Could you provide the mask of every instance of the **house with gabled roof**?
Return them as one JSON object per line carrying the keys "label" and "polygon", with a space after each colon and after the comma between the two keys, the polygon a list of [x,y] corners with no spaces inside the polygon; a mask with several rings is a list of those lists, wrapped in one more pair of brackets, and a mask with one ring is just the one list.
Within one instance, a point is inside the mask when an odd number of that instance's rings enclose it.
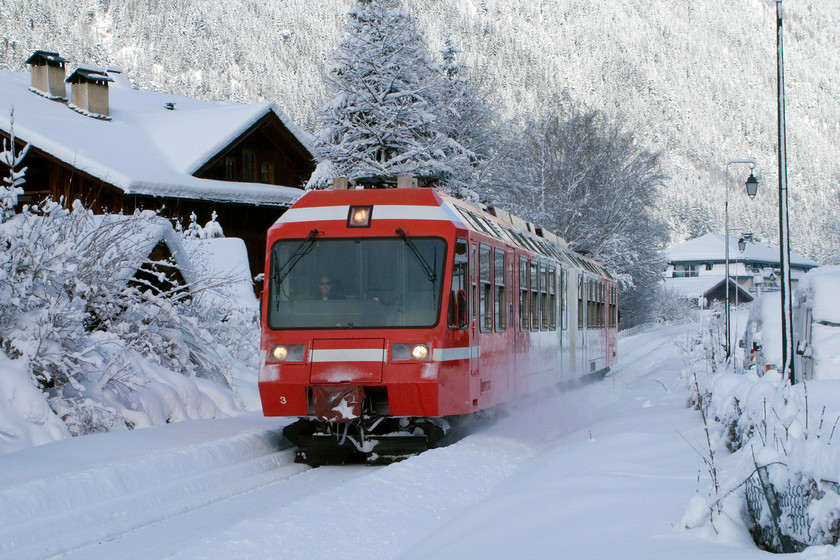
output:
{"label": "house with gabled roof", "polygon": [[154,210],[186,226],[193,212],[201,223],[209,220],[214,210],[227,236],[242,238],[247,246],[252,273],[263,272],[266,230],[302,193],[302,188],[315,168],[311,136],[299,128],[277,105],[269,101],[246,104],[201,101],[187,97],[134,89],[119,70],[82,65],[66,76],[68,61],[52,51],[37,51],[27,60],[32,73],[0,71],[0,136],[9,139],[12,119],[7,108],[14,108],[14,131],[19,149],[31,145],[23,163],[27,169],[20,204],[31,204],[49,196],[68,204],[76,199],[97,212],[133,212],[138,209]]}
{"label": "house with gabled roof", "polygon": [[[730,297],[733,302],[749,302],[762,293],[780,290],[780,253],[778,247],[760,241],[749,234],[738,236],[709,233],[664,250],[668,263],[664,276],[664,287],[695,301],[702,296],[707,301],[715,300],[724,301],[726,290],[726,244],[729,243],[729,267]],[[791,286],[795,290],[799,279],[807,272],[820,264],[797,253],[790,252]]]}

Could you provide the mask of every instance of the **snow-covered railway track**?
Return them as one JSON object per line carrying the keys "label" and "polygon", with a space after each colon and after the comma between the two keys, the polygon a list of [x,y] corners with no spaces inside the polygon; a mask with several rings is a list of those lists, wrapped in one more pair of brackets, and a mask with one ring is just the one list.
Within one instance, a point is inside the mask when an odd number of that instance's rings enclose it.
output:
{"label": "snow-covered railway track", "polygon": [[[66,461],[59,465],[39,462],[39,448],[28,450],[30,469],[5,470],[0,457],[0,554],[4,560],[23,559],[90,557],[91,549],[135,534],[150,546],[155,545],[155,526],[184,523],[188,527],[194,517],[216,504],[233,500],[295,476],[309,469],[294,463],[294,450],[280,435],[281,429],[261,418],[207,421],[208,427],[195,438],[197,423],[188,422],[160,429],[140,430],[131,434],[107,434],[68,441]],[[14,464],[21,464],[19,456]]]}

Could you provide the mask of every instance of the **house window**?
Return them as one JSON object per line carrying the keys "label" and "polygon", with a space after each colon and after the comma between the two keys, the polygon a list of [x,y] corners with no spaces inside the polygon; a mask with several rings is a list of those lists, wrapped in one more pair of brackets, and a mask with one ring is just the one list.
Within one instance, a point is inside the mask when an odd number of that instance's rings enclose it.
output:
{"label": "house window", "polygon": [[236,159],[228,157],[224,161],[224,178],[227,180],[236,180]]}
{"label": "house window", "polygon": [[253,182],[255,177],[255,153],[250,150],[243,150],[242,155],[242,181],[249,182]]}
{"label": "house window", "polygon": [[674,265],[673,278],[699,277],[699,273],[700,265],[696,263],[675,263]]}
{"label": "house window", "polygon": [[274,184],[274,166],[271,164],[263,162],[260,166],[260,182],[267,184]]}

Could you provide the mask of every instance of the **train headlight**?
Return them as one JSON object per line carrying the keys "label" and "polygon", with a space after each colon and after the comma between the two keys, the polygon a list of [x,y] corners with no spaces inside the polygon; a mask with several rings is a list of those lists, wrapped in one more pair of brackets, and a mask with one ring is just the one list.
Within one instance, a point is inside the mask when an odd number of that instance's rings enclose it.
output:
{"label": "train headlight", "polygon": [[411,351],[411,355],[413,359],[420,360],[425,360],[428,356],[429,351],[427,346],[424,344],[417,344],[412,347]]}
{"label": "train headlight", "polygon": [[288,347],[282,345],[278,345],[273,348],[271,353],[272,357],[275,361],[285,361],[288,356]]}
{"label": "train headlight", "polygon": [[362,227],[366,228],[370,226],[373,206],[351,206],[349,210],[347,225],[348,228],[355,227]]}
{"label": "train headlight", "polygon": [[305,354],[305,345],[276,345],[271,348],[268,358],[268,361],[273,362],[303,361]]}
{"label": "train headlight", "polygon": [[409,360],[426,361],[429,359],[429,349],[428,344],[418,343],[416,344],[394,344],[392,347],[392,360],[397,361],[405,361]]}

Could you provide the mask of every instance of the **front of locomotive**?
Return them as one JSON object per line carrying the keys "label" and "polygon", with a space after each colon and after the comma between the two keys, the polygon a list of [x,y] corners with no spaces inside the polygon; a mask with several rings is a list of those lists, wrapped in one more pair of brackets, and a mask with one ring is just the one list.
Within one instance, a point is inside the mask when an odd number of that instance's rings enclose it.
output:
{"label": "front of locomotive", "polygon": [[354,459],[394,458],[422,450],[445,433],[447,426],[439,417],[439,374],[434,349],[442,346],[447,335],[448,269],[456,228],[432,189],[377,189],[371,190],[317,191],[307,193],[278,220],[268,235],[262,314],[261,362],[259,388],[265,416],[300,417],[283,432],[298,448],[298,460],[312,464],[339,463]]}

